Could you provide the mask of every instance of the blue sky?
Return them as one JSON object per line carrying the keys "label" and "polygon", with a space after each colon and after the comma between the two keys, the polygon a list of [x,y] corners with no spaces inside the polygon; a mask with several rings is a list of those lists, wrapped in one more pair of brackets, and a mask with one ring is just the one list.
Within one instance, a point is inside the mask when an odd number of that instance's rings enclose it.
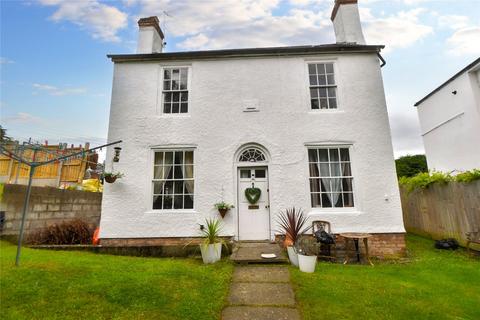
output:
{"label": "blue sky", "polygon": [[[135,52],[138,17],[158,15],[167,38],[167,51],[330,43],[334,42],[333,28],[329,18],[334,0],[281,0],[168,1],[127,0],[123,1],[74,0],[4,1],[0,1],[0,46],[1,89],[0,93],[1,123],[7,128],[10,135],[21,140],[31,137],[39,141],[78,143],[90,142],[97,145],[106,141],[112,77],[112,64],[106,57],[106,53],[131,53]],[[388,0],[358,0],[366,43],[387,45],[383,54],[387,61],[383,72],[394,147],[396,156],[423,151],[414,103],[480,55],[480,0]]]}

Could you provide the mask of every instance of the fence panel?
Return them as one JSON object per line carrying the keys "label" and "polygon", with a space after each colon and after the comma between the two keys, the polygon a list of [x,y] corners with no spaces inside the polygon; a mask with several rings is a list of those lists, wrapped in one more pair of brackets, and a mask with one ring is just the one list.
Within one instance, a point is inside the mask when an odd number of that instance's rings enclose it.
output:
{"label": "fence panel", "polygon": [[445,185],[435,184],[424,190],[418,190],[408,193],[404,188],[400,188],[401,192],[402,205],[405,228],[410,232],[430,237],[434,239],[449,238],[454,238],[458,240],[460,244],[465,245],[466,241],[466,233],[471,231],[480,230],[480,181],[476,181],[468,184],[455,182],[451,182]]}

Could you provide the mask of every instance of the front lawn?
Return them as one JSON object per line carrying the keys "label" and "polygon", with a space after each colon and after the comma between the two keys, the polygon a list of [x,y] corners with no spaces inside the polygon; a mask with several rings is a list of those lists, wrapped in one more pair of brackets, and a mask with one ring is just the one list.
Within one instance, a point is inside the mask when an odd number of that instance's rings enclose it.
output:
{"label": "front lawn", "polygon": [[229,262],[222,262],[208,266],[202,264],[200,260],[185,259],[124,257],[78,252],[66,252],[29,249],[25,247],[22,251],[21,265],[18,269],[14,266],[16,247],[2,240],[0,247],[1,284],[0,297],[1,319],[185,319],[219,319],[227,294],[233,267]]}
{"label": "front lawn", "polygon": [[301,273],[298,269],[291,268],[291,276],[296,292],[296,296],[305,319],[422,319],[480,319],[480,262],[478,258],[469,258],[463,250],[453,252],[433,249],[433,242],[416,236],[408,236],[407,245],[411,262],[404,264],[378,264],[373,267],[362,265],[343,265],[324,263],[319,263],[314,274]]}

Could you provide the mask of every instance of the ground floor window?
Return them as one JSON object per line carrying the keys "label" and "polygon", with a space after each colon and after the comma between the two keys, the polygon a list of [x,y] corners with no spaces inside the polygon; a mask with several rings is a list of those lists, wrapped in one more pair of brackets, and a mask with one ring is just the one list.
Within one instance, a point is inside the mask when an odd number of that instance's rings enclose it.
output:
{"label": "ground floor window", "polygon": [[352,177],[349,148],[345,147],[320,147],[308,149],[311,203],[312,207],[320,207],[324,208],[335,207],[354,207],[353,175]]}
{"label": "ground floor window", "polygon": [[169,210],[182,209],[193,209],[194,205],[194,151],[190,149],[188,150],[180,150],[154,151],[154,161],[153,165],[154,169],[152,182],[153,186],[153,209]]}

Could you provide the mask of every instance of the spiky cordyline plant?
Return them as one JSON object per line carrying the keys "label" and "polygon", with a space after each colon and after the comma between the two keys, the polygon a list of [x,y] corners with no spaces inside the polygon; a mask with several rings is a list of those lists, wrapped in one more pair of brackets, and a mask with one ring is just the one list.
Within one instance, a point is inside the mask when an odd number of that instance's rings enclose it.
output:
{"label": "spiky cordyline plant", "polygon": [[206,226],[202,231],[205,237],[204,243],[205,245],[219,243],[219,235],[222,229],[220,220],[215,219],[206,219]]}
{"label": "spiky cordyline plant", "polygon": [[300,236],[311,228],[311,226],[304,227],[307,222],[307,218],[301,209],[297,209],[293,207],[280,212],[277,221],[280,227],[279,233],[285,233],[286,243],[289,239],[294,245]]}

